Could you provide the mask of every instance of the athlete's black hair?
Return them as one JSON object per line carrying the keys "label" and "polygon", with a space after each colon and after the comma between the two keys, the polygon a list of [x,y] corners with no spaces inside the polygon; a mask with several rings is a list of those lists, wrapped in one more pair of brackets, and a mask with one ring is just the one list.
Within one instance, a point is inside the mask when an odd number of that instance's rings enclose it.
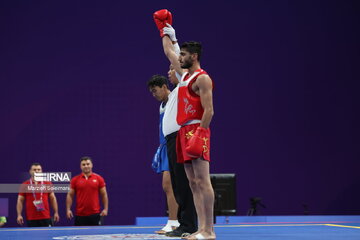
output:
{"label": "athlete's black hair", "polygon": [[148,88],[155,87],[155,86],[162,87],[164,85],[166,85],[168,88],[167,82],[167,78],[164,76],[160,75],[156,74],[158,75],[153,75],[147,83]]}
{"label": "athlete's black hair", "polygon": [[200,42],[190,41],[189,42],[185,42],[181,45],[180,49],[183,49],[191,54],[192,54],[196,53],[198,57],[197,58],[199,62],[202,54],[202,46]]}

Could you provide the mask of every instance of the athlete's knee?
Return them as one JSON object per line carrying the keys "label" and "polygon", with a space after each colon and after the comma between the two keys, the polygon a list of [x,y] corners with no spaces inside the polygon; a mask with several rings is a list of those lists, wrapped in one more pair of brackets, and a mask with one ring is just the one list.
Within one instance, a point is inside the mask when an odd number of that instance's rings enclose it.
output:
{"label": "athlete's knee", "polygon": [[194,178],[190,179],[189,180],[189,185],[192,190],[193,191],[197,189],[197,180]]}
{"label": "athlete's knee", "polygon": [[205,178],[199,178],[197,181],[197,187],[198,187],[200,191],[213,191],[212,184],[211,186],[211,181],[209,179]]}

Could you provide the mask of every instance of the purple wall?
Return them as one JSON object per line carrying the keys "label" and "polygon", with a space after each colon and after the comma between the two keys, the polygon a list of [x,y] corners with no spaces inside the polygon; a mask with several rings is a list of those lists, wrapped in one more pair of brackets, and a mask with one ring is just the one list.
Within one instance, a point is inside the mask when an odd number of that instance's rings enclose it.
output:
{"label": "purple wall", "polygon": [[[19,1],[9,0],[0,2],[0,82],[0,151],[2,170],[0,183],[17,183],[22,181],[22,172],[27,171],[31,162],[41,162],[45,171],[71,171],[74,175],[79,172],[79,158],[85,154],[94,157],[94,171],[105,177],[109,193],[110,207],[107,224],[133,224],[135,216],[162,216],[165,211],[165,198],[161,188],[161,178],[151,171],[150,162],[158,144],[158,104],[146,89],[146,82],[153,73],[167,74],[168,62],[162,51],[160,39],[151,15],[156,9],[167,8],[172,11],[178,39],[182,42],[189,40],[202,41],[204,48],[202,64],[215,81],[214,101],[215,115],[211,125],[213,130],[211,169],[213,173],[237,173],[238,214],[244,215],[249,207],[248,197],[261,196],[267,208],[261,212],[265,215],[304,214],[302,204],[308,204],[310,214],[360,214],[359,141],[358,93],[360,41],[358,29],[360,7],[358,1],[221,1],[193,1],[189,3],[182,1],[129,1],[125,6],[123,1]],[[15,226],[15,210],[16,194],[0,194],[0,198],[9,197],[9,226]],[[60,209],[61,225],[72,224],[65,219],[65,194],[57,194]]]}

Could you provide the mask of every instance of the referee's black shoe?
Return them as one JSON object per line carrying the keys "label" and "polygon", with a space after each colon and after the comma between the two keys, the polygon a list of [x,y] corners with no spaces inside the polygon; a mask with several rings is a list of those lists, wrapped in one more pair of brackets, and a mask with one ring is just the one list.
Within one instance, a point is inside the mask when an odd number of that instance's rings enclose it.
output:
{"label": "referee's black shoe", "polygon": [[165,235],[169,237],[186,237],[190,235],[191,235],[191,233],[184,230],[183,228],[179,227],[174,230],[166,233]]}

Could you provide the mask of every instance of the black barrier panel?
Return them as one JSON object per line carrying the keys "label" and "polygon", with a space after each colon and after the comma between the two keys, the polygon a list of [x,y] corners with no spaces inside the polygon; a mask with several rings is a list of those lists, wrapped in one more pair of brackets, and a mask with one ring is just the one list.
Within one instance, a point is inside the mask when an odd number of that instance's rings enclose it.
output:
{"label": "black barrier panel", "polygon": [[214,212],[215,216],[220,216],[236,215],[236,174],[211,174],[211,181],[214,191],[215,197]]}

